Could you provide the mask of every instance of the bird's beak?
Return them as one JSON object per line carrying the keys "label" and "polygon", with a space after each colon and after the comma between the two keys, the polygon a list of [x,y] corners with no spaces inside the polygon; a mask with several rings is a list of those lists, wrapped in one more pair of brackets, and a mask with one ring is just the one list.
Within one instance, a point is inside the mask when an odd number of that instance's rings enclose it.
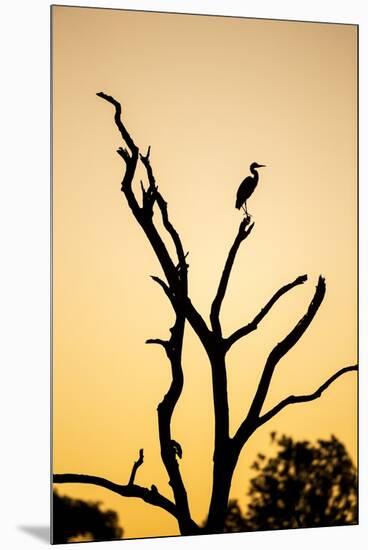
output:
{"label": "bird's beak", "polygon": [[266,167],[266,165],[258,165],[258,167]]}

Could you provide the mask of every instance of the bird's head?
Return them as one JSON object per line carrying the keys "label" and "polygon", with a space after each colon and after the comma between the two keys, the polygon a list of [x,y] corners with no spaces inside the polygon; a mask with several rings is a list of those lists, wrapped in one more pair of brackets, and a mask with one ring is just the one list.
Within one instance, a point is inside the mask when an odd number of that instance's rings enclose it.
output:
{"label": "bird's head", "polygon": [[253,162],[250,166],[250,168],[251,170],[257,168],[264,167],[267,165],[263,165],[256,163],[258,162]]}

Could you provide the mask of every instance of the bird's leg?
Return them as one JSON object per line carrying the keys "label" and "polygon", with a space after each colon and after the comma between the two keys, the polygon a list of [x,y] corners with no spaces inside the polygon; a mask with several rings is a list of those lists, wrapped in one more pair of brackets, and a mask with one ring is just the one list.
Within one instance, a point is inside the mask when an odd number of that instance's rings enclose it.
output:
{"label": "bird's leg", "polygon": [[249,219],[251,218],[251,215],[248,213],[246,203],[245,201],[244,205],[245,203],[244,211],[246,218]]}

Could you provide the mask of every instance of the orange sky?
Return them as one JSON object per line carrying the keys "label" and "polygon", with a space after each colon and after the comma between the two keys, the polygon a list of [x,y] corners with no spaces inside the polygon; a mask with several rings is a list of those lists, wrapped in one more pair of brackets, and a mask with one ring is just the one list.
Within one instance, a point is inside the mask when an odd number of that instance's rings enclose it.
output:
{"label": "orange sky", "polygon": [[[151,144],[151,161],[162,193],[168,200],[171,218],[181,235],[188,256],[191,298],[206,319],[225,259],[242,215],[234,208],[235,192],[253,160],[268,166],[261,172],[260,184],[247,204],[256,226],[239,252],[221,314],[225,334],[248,322],[280,286],[307,272],[310,280],[281,299],[257,331],[235,346],[228,356],[229,393],[232,434],[244,416],[269,351],[305,312],[320,273],[326,277],[328,293],[315,319],[299,344],[279,363],[265,406],[266,410],[288,394],[312,392],[337,369],[356,362],[356,26],[318,24],[61,7],[53,7],[54,353],[54,471],[101,475],[119,483],[127,482],[139,449],[144,446],[145,460],[136,477],[141,485],[156,484],[164,495],[171,496],[160,457],[157,436],[156,407],[169,386],[169,366],[161,349],[143,344],[148,337],[166,337],[173,317],[165,298],[148,276],[161,273],[150,247],[119,192],[123,166],[115,151],[122,143],[113,121],[113,108],[94,95],[102,89],[122,102],[126,124],[143,151]],[[183,445],[182,470],[195,520],[204,520],[210,492],[213,427],[209,363],[188,326],[183,360],[185,387],[173,419],[173,437]],[[352,372],[338,380],[317,402],[290,407],[256,433],[241,454],[230,494],[244,505],[249,468],[258,451],[269,452],[269,434],[273,429],[300,439],[328,438],[332,432],[345,443],[350,454],[356,459],[356,374]],[[123,499],[95,486],[60,485],[60,493],[98,500],[117,510],[128,538],[178,533],[176,524],[168,514],[135,499]]]}

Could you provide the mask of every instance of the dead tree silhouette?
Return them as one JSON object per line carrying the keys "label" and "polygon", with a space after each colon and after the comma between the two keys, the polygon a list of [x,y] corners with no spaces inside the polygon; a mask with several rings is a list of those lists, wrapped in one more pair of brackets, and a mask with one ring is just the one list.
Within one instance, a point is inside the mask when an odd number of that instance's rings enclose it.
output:
{"label": "dead tree silhouette", "polygon": [[[100,91],[98,96],[112,105],[115,110],[115,123],[124,144],[117,151],[125,165],[121,189],[133,215],[145,234],[161,266],[166,280],[153,276],[153,281],[159,285],[170,302],[175,315],[175,321],[170,331],[171,335],[168,340],[156,338],[148,339],[146,343],[161,345],[170,363],[172,380],[169,389],[157,408],[160,449],[163,463],[166,469],[173,496],[172,500],[162,495],[154,484],[149,488],[135,484],[136,471],[143,464],[143,451],[135,464],[128,484],[120,485],[101,477],[75,473],[57,474],[53,476],[54,483],[86,483],[104,487],[122,496],[139,498],[152,505],[160,507],[175,517],[182,535],[223,532],[233,474],[242,448],[255,431],[288,405],[317,399],[336,379],[348,372],[357,370],[357,365],[341,368],[310,395],[291,395],[266,412],[262,411],[275,368],[284,355],[296,344],[310,325],[322,302],[325,294],[325,279],[320,276],[313,296],[306,312],[292,330],[273,349],[269,355],[249,410],[233,437],[229,434],[229,411],[227,385],[226,356],[231,347],[240,339],[257,329],[259,324],[279,299],[286,293],[307,280],[307,276],[303,275],[282,287],[276,292],[251,322],[227,336],[223,335],[220,318],[221,309],[234,262],[241,243],[251,234],[254,226],[249,216],[243,218],[228,254],[211,308],[209,326],[193,304],[188,293],[188,266],[185,251],[180,237],[169,217],[167,203],[158,189],[151,164],[149,147],[146,155],[142,154],[127,129],[122,119],[121,105],[116,99]],[[181,452],[180,445],[173,439],[171,431],[171,418],[183,388],[182,350],[185,322],[190,324],[200,341],[208,357],[211,366],[215,427],[213,461],[212,492],[205,527],[200,527],[191,517],[186,489],[181,474],[177,457]],[[148,183],[147,189],[141,181],[142,201],[138,201],[136,192],[131,188],[139,161],[144,166]],[[174,246],[176,255],[174,260],[159,231],[166,231]],[[155,221],[156,212],[162,217],[163,230]]]}

